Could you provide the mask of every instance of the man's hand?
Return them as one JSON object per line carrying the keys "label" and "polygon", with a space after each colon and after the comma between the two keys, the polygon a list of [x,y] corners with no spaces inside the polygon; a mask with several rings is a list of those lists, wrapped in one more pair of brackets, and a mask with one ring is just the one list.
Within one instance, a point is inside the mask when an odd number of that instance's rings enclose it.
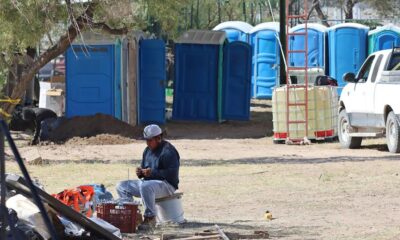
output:
{"label": "man's hand", "polygon": [[151,174],[151,168],[146,168],[148,169],[143,169],[141,170],[144,177],[149,177]]}
{"label": "man's hand", "polygon": [[143,178],[144,174],[143,176],[142,170],[139,166],[137,169],[136,167],[136,174],[138,178]]}

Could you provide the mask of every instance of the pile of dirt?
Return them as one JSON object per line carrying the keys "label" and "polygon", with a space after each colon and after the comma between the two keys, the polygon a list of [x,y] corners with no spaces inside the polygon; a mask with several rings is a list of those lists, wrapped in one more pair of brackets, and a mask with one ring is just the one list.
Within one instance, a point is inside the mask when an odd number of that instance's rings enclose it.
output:
{"label": "pile of dirt", "polygon": [[[102,134],[117,135],[126,138],[137,139],[142,136],[142,129],[138,127],[134,127],[111,116],[103,114],[97,114],[93,116],[79,116],[64,120],[62,124],[49,134],[49,140],[53,142],[64,142],[69,139],[77,137],[82,138],[88,138],[96,136]],[[105,139],[103,136],[98,139]],[[116,138],[111,138],[114,140]]]}
{"label": "pile of dirt", "polygon": [[65,142],[66,145],[113,145],[128,144],[133,143],[134,140],[130,138],[123,137],[123,136],[107,134],[100,134],[93,137],[74,137],[70,139]]}

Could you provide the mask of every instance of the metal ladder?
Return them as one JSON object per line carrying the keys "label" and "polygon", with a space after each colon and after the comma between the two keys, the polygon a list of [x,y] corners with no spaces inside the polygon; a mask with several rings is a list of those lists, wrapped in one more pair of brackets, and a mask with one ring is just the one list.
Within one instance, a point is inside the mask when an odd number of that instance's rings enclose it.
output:
{"label": "metal ladder", "polygon": [[[286,144],[309,144],[310,142],[307,137],[308,135],[308,54],[308,30],[307,26],[308,8],[307,0],[286,0],[286,50],[287,62],[286,97],[286,123],[287,133]],[[290,38],[293,36],[304,36],[304,49],[300,50],[290,50]],[[305,25],[304,32],[290,33],[289,31],[289,27],[291,20],[297,20],[302,19]],[[290,72],[293,70],[299,70],[304,71],[304,83],[300,84],[292,84],[290,76]],[[289,6],[292,1],[303,1],[303,13],[298,15],[290,15]],[[305,62],[304,66],[293,67],[289,66],[291,61],[290,60],[292,54],[304,54]],[[291,137],[290,128],[293,125],[304,125],[305,133],[304,138],[295,137]],[[305,112],[304,115],[304,119],[298,120],[300,119],[292,120],[290,118],[290,110],[299,107],[304,107]],[[298,102],[295,98],[293,102],[290,97],[290,91],[296,91],[296,89],[304,89],[304,101]]]}

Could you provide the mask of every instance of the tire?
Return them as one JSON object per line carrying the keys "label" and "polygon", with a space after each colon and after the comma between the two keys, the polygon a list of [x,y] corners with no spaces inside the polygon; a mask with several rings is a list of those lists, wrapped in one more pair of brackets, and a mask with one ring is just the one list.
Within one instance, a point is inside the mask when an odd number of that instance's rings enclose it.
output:
{"label": "tire", "polygon": [[400,133],[399,135],[400,130],[399,123],[397,120],[396,115],[392,112],[391,111],[388,115],[386,123],[386,136],[387,146],[388,148],[391,153],[399,153],[400,151]]}
{"label": "tire", "polygon": [[285,140],[273,140],[273,144],[284,144],[285,142]]}
{"label": "tire", "polygon": [[344,109],[340,111],[338,119],[338,135],[339,141],[341,145],[343,148],[352,149],[356,149],[360,147],[362,142],[362,138],[360,137],[350,137],[349,134],[349,128],[351,127],[349,123],[349,119],[347,113],[345,109]]}

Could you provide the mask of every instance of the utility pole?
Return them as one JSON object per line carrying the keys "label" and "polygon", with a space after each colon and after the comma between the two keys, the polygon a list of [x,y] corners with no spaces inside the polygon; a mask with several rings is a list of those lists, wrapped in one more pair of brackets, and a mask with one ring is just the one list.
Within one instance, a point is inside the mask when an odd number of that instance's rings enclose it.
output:
{"label": "utility pole", "polygon": [[279,7],[280,14],[279,18],[280,22],[280,40],[282,48],[280,62],[280,84],[286,84],[287,81],[286,76],[286,68],[284,63],[284,59],[286,59],[287,61],[286,54],[286,5],[286,0],[280,0]]}

